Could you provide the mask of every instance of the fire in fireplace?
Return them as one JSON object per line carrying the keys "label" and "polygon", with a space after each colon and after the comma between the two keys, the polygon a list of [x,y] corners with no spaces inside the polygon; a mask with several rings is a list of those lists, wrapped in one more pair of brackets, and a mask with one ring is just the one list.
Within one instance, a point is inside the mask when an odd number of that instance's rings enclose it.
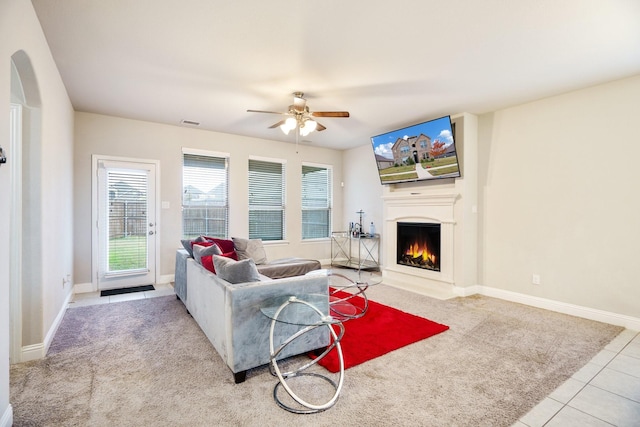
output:
{"label": "fire in fireplace", "polygon": [[397,222],[397,264],[435,271],[440,271],[440,255],[441,235],[440,224],[426,223],[419,223]]}

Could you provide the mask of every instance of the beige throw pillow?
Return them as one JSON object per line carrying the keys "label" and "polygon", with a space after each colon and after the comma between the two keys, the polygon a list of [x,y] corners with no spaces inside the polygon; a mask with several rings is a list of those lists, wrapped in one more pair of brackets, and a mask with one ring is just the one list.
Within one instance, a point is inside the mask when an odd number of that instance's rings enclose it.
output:
{"label": "beige throw pillow", "polygon": [[232,237],[237,255],[239,260],[252,258],[256,265],[266,264],[267,260],[266,253],[261,239],[248,239]]}

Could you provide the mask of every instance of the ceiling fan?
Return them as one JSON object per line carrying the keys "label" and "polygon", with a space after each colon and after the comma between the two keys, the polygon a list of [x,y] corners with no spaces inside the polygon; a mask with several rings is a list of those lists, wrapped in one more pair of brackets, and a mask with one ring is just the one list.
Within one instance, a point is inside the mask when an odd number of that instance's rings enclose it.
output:
{"label": "ceiling fan", "polygon": [[289,117],[278,122],[268,128],[275,128],[279,127],[285,134],[294,129],[298,129],[296,136],[300,135],[305,136],[314,131],[322,131],[327,128],[318,122],[313,118],[320,117],[327,117],[332,118],[349,117],[349,112],[345,111],[310,111],[306,103],[303,92],[293,92],[294,97],[293,104],[289,106],[287,112],[279,112],[259,110],[247,110],[247,112],[251,112],[275,114],[284,115]]}

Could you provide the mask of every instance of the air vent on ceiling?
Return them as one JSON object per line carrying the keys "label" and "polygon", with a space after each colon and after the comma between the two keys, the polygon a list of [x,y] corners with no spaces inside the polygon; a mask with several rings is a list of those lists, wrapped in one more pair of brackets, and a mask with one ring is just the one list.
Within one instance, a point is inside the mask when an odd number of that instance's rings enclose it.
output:
{"label": "air vent on ceiling", "polygon": [[186,120],[184,118],[181,122],[181,124],[186,125],[195,126],[199,126],[200,124],[200,122],[193,121],[191,120]]}

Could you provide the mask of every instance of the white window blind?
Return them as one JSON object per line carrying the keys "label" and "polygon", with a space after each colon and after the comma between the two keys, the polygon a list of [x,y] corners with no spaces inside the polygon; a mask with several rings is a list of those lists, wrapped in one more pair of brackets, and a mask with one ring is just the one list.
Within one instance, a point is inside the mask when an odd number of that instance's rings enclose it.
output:
{"label": "white window blind", "polygon": [[183,153],[183,193],[182,202],[183,238],[192,238],[203,235],[221,238],[228,238],[228,165],[227,158],[200,154]]}
{"label": "white window blind", "polygon": [[260,238],[265,241],[284,240],[285,203],[284,196],[285,185],[284,163],[278,162],[249,159],[249,239]]}
{"label": "white window blind", "polygon": [[328,238],[330,236],[331,224],[332,190],[332,168],[325,166],[302,164],[302,239]]}

